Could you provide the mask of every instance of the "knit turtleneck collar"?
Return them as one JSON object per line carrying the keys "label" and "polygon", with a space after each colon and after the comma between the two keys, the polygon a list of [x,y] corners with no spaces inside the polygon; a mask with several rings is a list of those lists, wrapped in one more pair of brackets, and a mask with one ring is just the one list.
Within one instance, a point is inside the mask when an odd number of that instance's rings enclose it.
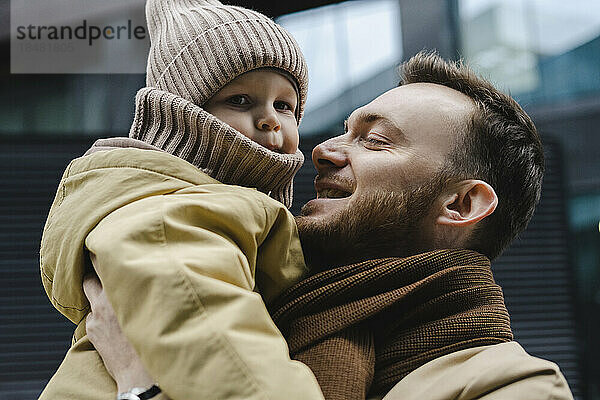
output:
{"label": "knit turtleneck collar", "polygon": [[254,142],[200,107],[181,97],[155,88],[148,87],[138,90],[135,102],[135,114],[129,137],[140,140],[187,161],[199,168],[213,178],[223,183],[256,188],[284,204],[289,208],[292,204],[293,186],[293,177],[302,165],[304,160],[303,154],[298,150],[295,154],[282,154],[271,151]]}

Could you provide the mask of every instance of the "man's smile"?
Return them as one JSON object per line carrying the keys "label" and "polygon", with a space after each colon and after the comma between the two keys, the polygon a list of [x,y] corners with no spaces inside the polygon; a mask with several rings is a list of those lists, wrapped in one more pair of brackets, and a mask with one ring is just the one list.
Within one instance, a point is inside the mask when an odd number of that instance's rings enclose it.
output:
{"label": "man's smile", "polygon": [[354,191],[354,184],[348,180],[337,177],[323,177],[317,176],[315,179],[315,189],[317,193],[317,199],[337,199],[350,197]]}

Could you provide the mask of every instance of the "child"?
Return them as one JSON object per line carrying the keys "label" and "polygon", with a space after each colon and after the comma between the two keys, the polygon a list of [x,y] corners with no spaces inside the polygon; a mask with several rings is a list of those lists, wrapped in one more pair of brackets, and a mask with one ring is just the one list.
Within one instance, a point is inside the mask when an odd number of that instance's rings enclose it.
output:
{"label": "child", "polygon": [[91,269],[90,258],[121,326],[153,378],[168,396],[174,399],[322,398],[316,380],[306,365],[280,357],[286,344],[263,304],[303,277],[306,272],[295,223],[288,209],[292,199],[292,179],[304,160],[298,147],[298,130],[307,91],[307,68],[297,44],[285,30],[263,15],[239,7],[225,7],[216,1],[149,0],[146,7],[151,44],[147,70],[147,86],[138,92],[130,138],[100,140],[86,156],[71,161],[63,176],[43,233],[40,258],[43,285],[56,308],[77,325],[72,346],[58,370],[42,394],[41,399],[114,399],[117,389],[99,357],[85,336],[85,317],[90,309],[81,287],[84,274]]}

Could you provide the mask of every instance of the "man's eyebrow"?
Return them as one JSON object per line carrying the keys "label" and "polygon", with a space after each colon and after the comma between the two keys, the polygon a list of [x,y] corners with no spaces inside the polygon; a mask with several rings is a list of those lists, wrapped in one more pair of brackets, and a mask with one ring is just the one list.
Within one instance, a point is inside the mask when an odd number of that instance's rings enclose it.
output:
{"label": "man's eyebrow", "polygon": [[[353,120],[357,121],[359,123],[368,124],[380,121],[389,126],[398,133],[399,137],[403,140],[407,140],[407,139],[403,132],[397,124],[382,114],[376,112],[360,111],[354,116],[351,116]],[[344,121],[344,125],[347,131],[348,122],[350,119],[350,117]]]}
{"label": "man's eyebrow", "polygon": [[[387,119],[380,114],[371,112],[358,111],[358,115],[351,119],[357,120],[357,122],[364,123],[372,123],[382,119],[387,120]],[[348,123],[352,116],[352,115],[345,119],[344,122],[344,127],[346,131],[348,127]]]}
{"label": "man's eyebrow", "polygon": [[358,118],[364,122],[367,123],[371,123],[375,122],[379,120],[389,120],[382,115],[378,113],[372,112],[360,112]]}

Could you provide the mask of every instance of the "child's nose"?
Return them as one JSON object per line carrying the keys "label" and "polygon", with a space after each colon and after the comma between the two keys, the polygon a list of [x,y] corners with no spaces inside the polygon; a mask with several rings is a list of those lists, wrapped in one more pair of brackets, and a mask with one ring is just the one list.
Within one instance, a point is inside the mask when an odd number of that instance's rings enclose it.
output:
{"label": "child's nose", "polygon": [[274,112],[270,111],[264,111],[256,120],[256,125],[257,129],[264,131],[271,131],[278,132],[281,128],[279,121]]}

